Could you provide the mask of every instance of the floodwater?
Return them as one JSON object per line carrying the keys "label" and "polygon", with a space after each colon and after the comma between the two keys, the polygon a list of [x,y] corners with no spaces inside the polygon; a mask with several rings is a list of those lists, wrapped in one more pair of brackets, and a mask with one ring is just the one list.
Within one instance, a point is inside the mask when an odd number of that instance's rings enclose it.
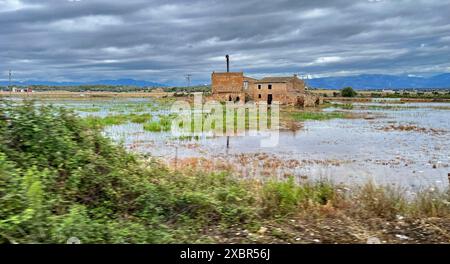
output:
{"label": "floodwater", "polygon": [[[370,181],[380,184],[418,189],[434,187],[445,188],[449,185],[450,161],[450,103],[401,103],[397,101],[384,101],[379,99],[368,103],[353,103],[353,109],[327,108],[323,111],[340,111],[375,117],[376,118],[335,119],[320,121],[305,121],[301,129],[295,132],[289,131],[280,131],[277,147],[263,148],[260,143],[264,136],[248,136],[230,137],[230,149],[226,148],[226,137],[202,137],[192,140],[180,140],[167,133],[145,132],[142,124],[131,123],[107,127],[104,131],[105,135],[122,144],[131,151],[147,154],[178,166],[196,165],[203,166],[205,170],[213,170],[226,167],[243,177],[255,177],[260,179],[292,176],[299,181],[306,180],[326,179],[338,183],[363,183]],[[104,100],[92,102],[86,101],[65,101],[57,103],[74,109],[82,116],[93,115],[103,116],[116,113],[132,112],[133,106],[141,113],[164,114],[168,110],[159,110],[157,104],[148,99],[122,99],[117,101]],[[96,108],[96,111],[83,110],[90,107]]]}

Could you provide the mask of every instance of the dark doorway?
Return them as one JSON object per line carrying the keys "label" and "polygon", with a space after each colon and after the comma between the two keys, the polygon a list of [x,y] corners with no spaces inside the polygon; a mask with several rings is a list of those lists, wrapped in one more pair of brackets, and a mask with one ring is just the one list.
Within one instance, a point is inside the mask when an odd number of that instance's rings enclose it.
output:
{"label": "dark doorway", "polygon": [[302,107],[304,107],[304,98],[302,97],[297,97],[297,106]]}
{"label": "dark doorway", "polygon": [[232,101],[232,98],[230,94],[229,99],[229,101]]}
{"label": "dark doorway", "polygon": [[268,94],[267,102],[270,106],[272,104],[272,100],[273,100],[272,94]]}
{"label": "dark doorway", "polygon": [[240,96],[236,97],[236,102],[239,102],[240,101],[240,97],[238,97]]}

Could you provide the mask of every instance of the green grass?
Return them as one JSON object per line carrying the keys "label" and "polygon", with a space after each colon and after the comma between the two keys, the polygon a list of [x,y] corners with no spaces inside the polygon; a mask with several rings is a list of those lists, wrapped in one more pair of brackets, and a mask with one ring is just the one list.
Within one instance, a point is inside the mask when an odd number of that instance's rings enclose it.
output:
{"label": "green grass", "polygon": [[272,181],[267,183],[262,190],[264,214],[269,216],[282,217],[292,214],[302,208],[305,209],[310,205],[317,204],[322,205],[326,205],[329,201],[334,200],[337,194],[334,186],[330,183],[323,182],[300,185],[296,184],[293,177],[290,177],[286,182]]}
{"label": "green grass", "polygon": [[101,110],[101,108],[95,107],[91,108],[75,108],[76,111],[83,112],[92,113],[96,112],[100,112]]}
{"label": "green grass", "polygon": [[415,106],[411,106],[393,105],[362,105],[358,107],[362,109],[379,110],[394,110],[399,109],[397,110],[404,109],[416,109],[421,107]]}
{"label": "green grass", "polygon": [[190,141],[194,140],[196,141],[200,140],[200,136],[196,135],[197,136],[180,136],[176,138],[176,139],[184,141]]}
{"label": "green grass", "polygon": [[151,122],[144,124],[143,129],[150,132],[156,132],[169,131],[169,129],[165,130],[164,131],[159,121],[151,121]]}
{"label": "green grass", "polygon": [[296,121],[303,121],[314,120],[319,121],[332,119],[349,118],[348,114],[339,112],[294,112],[289,115]]}
{"label": "green grass", "polygon": [[[227,125],[233,126],[234,127],[234,131],[237,132],[238,126],[238,121],[242,121],[237,119],[239,118],[238,117],[237,112],[231,113],[231,115],[230,115],[225,111],[223,111],[222,121],[223,121],[222,126],[224,134],[226,131]],[[250,115],[250,111],[246,108],[244,118],[243,116],[244,122],[244,126],[245,130],[251,129],[250,128],[250,123],[252,123],[252,125],[256,124],[256,129],[260,129],[260,115],[258,112],[255,117],[255,115]],[[272,114],[271,109],[268,109],[267,114],[267,127],[271,128],[272,120],[271,116]],[[205,123],[203,123],[203,131],[208,132],[211,130],[215,130],[216,128],[216,121],[215,119],[211,126],[211,128],[207,128],[205,127]],[[203,115],[203,120],[205,120],[208,116],[208,114]]]}
{"label": "green grass", "polygon": [[127,114],[111,115],[104,117],[89,116],[84,118],[83,121],[86,125],[92,128],[102,128],[107,126],[124,124],[125,123],[129,122],[136,123],[144,123],[149,121],[153,118],[151,114],[137,114],[131,113],[133,114]]}
{"label": "green grass", "polygon": [[421,99],[450,99],[450,92],[448,93],[443,94],[441,93],[437,94],[428,92],[424,93],[425,92],[420,92],[418,93],[398,93],[383,95],[382,95],[378,97],[387,98],[402,98]]}
{"label": "green grass", "polygon": [[172,121],[175,117],[175,115],[161,115],[157,121],[155,120],[144,124],[144,130],[151,132],[166,132],[171,130],[171,125]]}
{"label": "green grass", "polygon": [[385,110],[406,109],[415,109],[420,108],[417,106],[405,106],[397,104],[373,105],[368,105],[360,104],[362,105],[345,104],[331,103],[327,103],[322,106],[322,108],[336,108],[348,110],[357,109],[381,110]]}
{"label": "green grass", "polygon": [[[171,125],[172,121],[177,115],[172,114],[170,115],[161,115],[158,120],[154,120],[148,123],[144,124],[144,130],[152,132],[171,131]],[[231,114],[233,115],[228,116],[229,119],[232,119],[232,121],[227,122],[227,114],[224,111],[222,118],[223,123],[222,124],[223,131],[225,134],[227,125],[233,126],[236,133],[238,122],[237,113]],[[211,127],[205,127],[205,122],[209,114],[203,114],[202,119],[202,132],[210,132],[216,130],[216,120],[212,121]],[[250,125],[250,118],[254,121],[259,129],[259,115],[255,117],[254,116],[250,117],[248,112],[246,110],[245,119],[245,129],[249,129]],[[194,132],[195,127],[194,126],[194,116],[192,113],[191,118],[191,128],[190,132]],[[268,126],[272,125],[271,124],[271,120],[272,119],[268,118]],[[268,117],[270,117],[270,111],[268,111]]]}
{"label": "green grass", "polygon": [[330,103],[326,103],[322,105],[319,107],[324,108],[336,108],[348,110],[352,110],[354,108],[353,104],[346,104]]}
{"label": "green grass", "polygon": [[167,97],[165,98],[155,98],[154,100],[158,109],[170,109],[170,108],[172,105],[177,99],[172,97]]}
{"label": "green grass", "polygon": [[152,119],[152,115],[150,114],[130,114],[129,117],[130,122],[134,123],[138,123],[141,124],[147,122]]}

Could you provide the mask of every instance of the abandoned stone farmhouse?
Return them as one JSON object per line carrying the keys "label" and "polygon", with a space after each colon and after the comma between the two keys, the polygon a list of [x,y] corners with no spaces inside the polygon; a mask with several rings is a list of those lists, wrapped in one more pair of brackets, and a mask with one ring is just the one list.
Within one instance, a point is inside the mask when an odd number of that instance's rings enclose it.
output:
{"label": "abandoned stone farmhouse", "polygon": [[294,105],[302,107],[309,107],[317,105],[321,103],[321,98],[307,91],[305,83],[295,75],[288,77],[266,77],[259,80],[247,77],[246,78],[242,72],[223,72],[219,73],[213,72],[211,77],[212,83],[212,95],[214,99],[225,101],[254,101],[259,102],[263,101],[270,104],[274,101],[278,101],[282,104]]}
{"label": "abandoned stone farmhouse", "polygon": [[244,76],[243,72],[229,72],[229,56],[226,54],[227,66],[227,72],[213,72],[211,77],[212,93],[212,97],[217,100],[224,101],[245,102],[249,101],[264,102],[271,104],[274,102],[302,107],[308,107],[315,106],[322,103],[321,98],[308,92],[304,81],[300,79],[295,75],[288,77],[266,77],[259,80]]}

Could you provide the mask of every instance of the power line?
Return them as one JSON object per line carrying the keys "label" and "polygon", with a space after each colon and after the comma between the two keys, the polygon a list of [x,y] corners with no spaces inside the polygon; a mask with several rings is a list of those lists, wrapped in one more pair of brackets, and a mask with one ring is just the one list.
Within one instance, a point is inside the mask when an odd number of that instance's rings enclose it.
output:
{"label": "power line", "polygon": [[11,83],[12,75],[12,71],[10,68],[9,73],[9,79],[8,88],[11,89]]}
{"label": "power line", "polygon": [[192,74],[186,74],[185,77],[188,83],[188,87],[190,87],[191,80]]}

